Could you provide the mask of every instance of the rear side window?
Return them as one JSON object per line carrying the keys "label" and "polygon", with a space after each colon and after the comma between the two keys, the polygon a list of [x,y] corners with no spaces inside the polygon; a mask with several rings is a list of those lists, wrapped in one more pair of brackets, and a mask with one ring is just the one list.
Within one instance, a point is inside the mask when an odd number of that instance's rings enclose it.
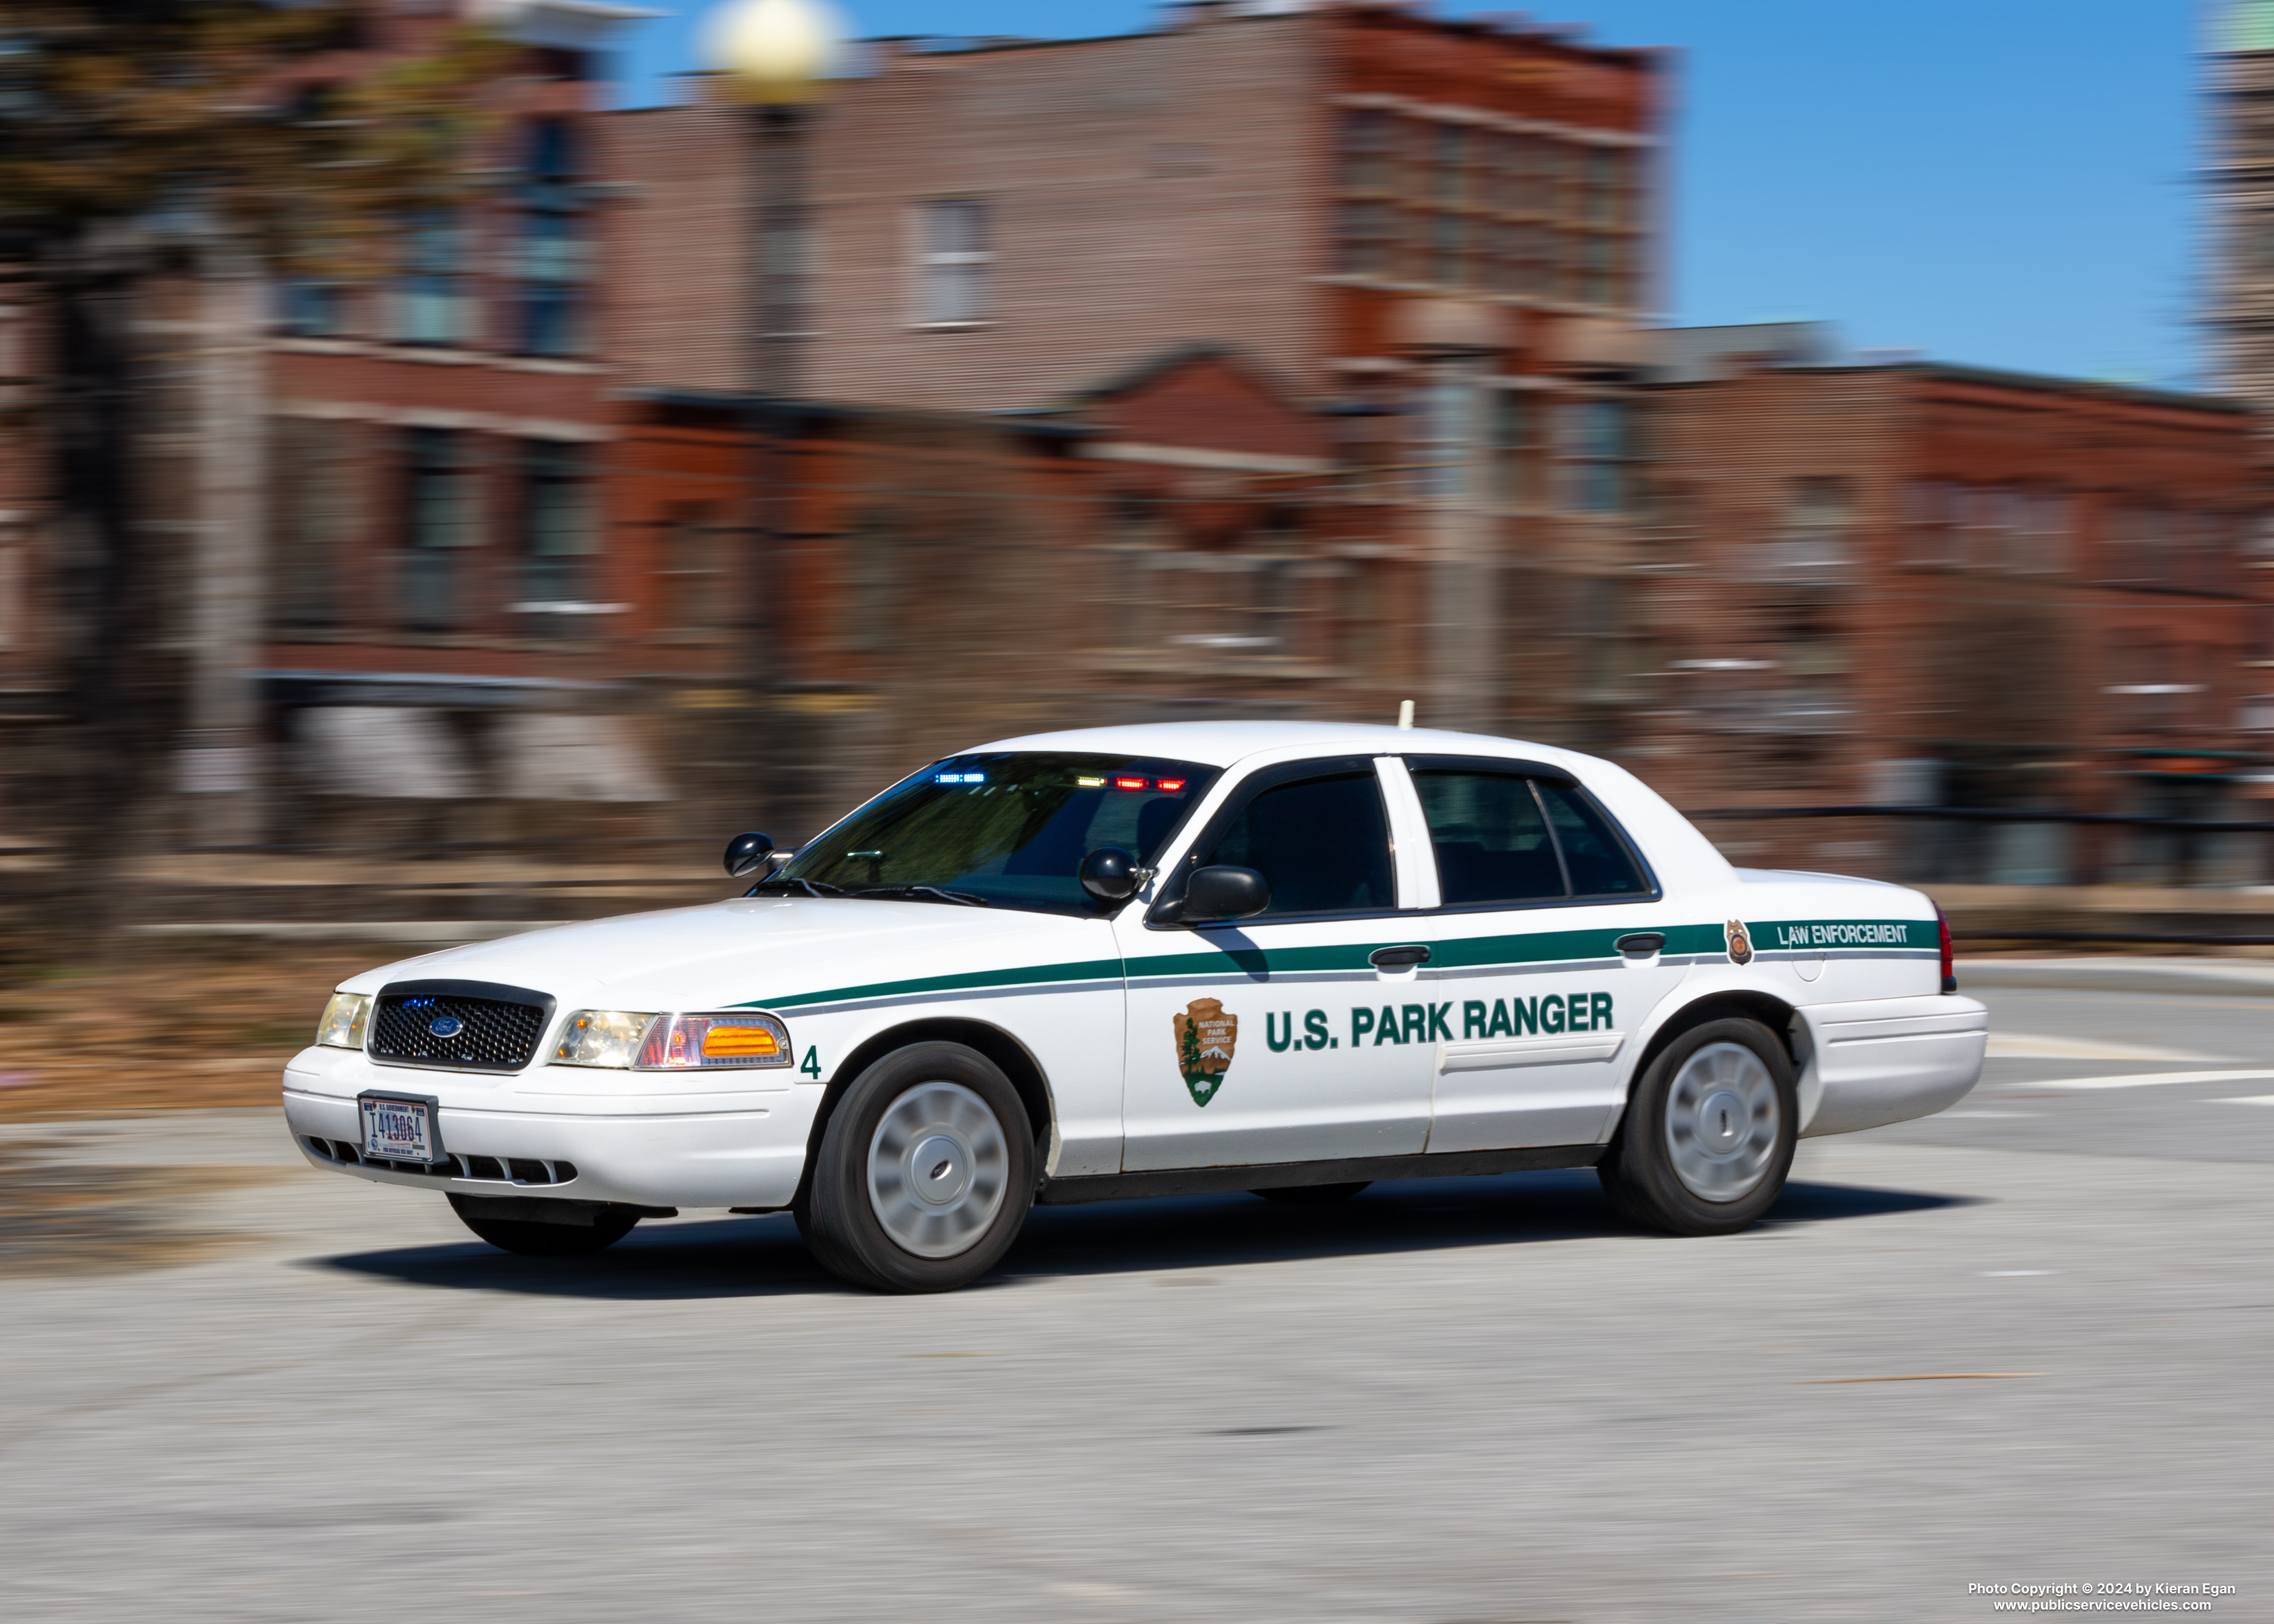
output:
{"label": "rear side window", "polygon": [[1543,804],[1566,866],[1574,897],[1638,895],[1650,890],[1624,841],[1597,807],[1577,789],[1536,779],[1533,786]]}
{"label": "rear side window", "polygon": [[1198,866],[1231,865],[1256,868],[1269,884],[1271,901],[1261,919],[1290,914],[1362,912],[1393,908],[1396,903],[1388,827],[1375,774],[1371,771],[1299,781],[1264,790],[1235,814]]}
{"label": "rear side window", "polygon": [[1626,842],[1583,791],[1552,780],[1494,771],[1417,766],[1412,773],[1431,834],[1443,906],[1515,905],[1577,898],[1647,896],[1652,889]]}
{"label": "rear side window", "polygon": [[1423,771],[1413,775],[1431,833],[1443,903],[1449,906],[1563,898],[1570,894],[1547,818],[1527,778],[1456,771]]}

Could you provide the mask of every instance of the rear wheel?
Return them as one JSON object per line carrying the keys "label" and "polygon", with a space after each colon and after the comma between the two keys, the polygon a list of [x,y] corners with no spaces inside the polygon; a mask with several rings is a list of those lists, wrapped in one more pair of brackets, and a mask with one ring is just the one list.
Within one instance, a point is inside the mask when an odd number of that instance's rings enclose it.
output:
{"label": "rear wheel", "polygon": [[841,1278],[873,1289],[903,1294],[952,1289],[979,1277],[998,1261],[1015,1238],[1031,1204],[1035,1182],[1034,1132],[1022,1101],[998,1066],[974,1049],[947,1041],[910,1045],[881,1058],[855,1079],[832,1117],[817,1154],[809,1194],[796,1214],[802,1233],[817,1261]]}
{"label": "rear wheel", "polygon": [[1636,1085],[1624,1120],[1598,1172],[1615,1209],[1632,1223],[1667,1233],[1697,1235],[1732,1233],[1747,1228],[1766,1212],[1781,1192],[1796,1144],[1796,1088],[1790,1058],[1776,1035],[1758,1021],[1734,1017],[1708,1022],[1680,1034],[1653,1059]]}
{"label": "rear wheel", "polygon": [[[481,1239],[503,1250],[523,1255],[561,1257],[590,1255],[606,1249],[627,1236],[639,1221],[640,1212],[633,1208],[579,1203],[572,1205],[577,1218],[590,1214],[591,1222],[567,1221],[572,1203],[524,1198],[470,1197],[450,1192],[448,1200],[463,1224]],[[517,1209],[528,1212],[528,1216],[517,1215]]]}
{"label": "rear wheel", "polygon": [[1370,1186],[1371,1180],[1346,1183],[1259,1189],[1249,1192],[1263,1199],[1282,1204],[1308,1207],[1329,1206],[1346,1200]]}

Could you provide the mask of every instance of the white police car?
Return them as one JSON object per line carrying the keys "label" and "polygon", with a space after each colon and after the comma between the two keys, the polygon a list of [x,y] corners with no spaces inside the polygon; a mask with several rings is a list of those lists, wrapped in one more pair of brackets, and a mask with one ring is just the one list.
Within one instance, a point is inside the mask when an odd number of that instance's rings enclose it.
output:
{"label": "white police car", "polygon": [[518,1252],[587,1253],[678,1207],[790,1212],[825,1267],[888,1291],[951,1289],[987,1271],[1011,1244],[1031,1204],[1235,1189],[1294,1202],[1337,1200],[1379,1179],[1593,1165],[1629,1220],[1684,1235],[1742,1229],[1776,1199],[1799,1136],[1849,1132],[1941,1110],[1975,1084],[1987,1041],[1984,1007],[1954,995],[1947,934],[1927,898],[1891,884],[1733,867],[1659,795],[1606,761],[1498,738],[1373,726],[1226,723],[1093,729],[1008,740],[941,761],[885,791],[789,856],[748,835],[728,848],[730,872],[766,876],[728,901],[553,929],[410,959],[345,982],[283,1081],[290,1129],[313,1163],[402,1188],[442,1191],[477,1235]]}

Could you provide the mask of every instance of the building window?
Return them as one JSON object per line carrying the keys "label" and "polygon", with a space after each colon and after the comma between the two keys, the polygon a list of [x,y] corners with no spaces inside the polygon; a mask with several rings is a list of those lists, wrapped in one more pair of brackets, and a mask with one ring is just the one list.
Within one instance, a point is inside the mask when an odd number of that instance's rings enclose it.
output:
{"label": "building window", "polygon": [[863,510],[847,538],[848,568],[844,603],[844,643],[849,648],[868,653],[880,653],[899,643],[901,554],[900,526],[896,515],[885,509]]}
{"label": "building window", "polygon": [[985,320],[989,279],[993,265],[988,204],[977,199],[942,199],[925,202],[918,209],[920,300],[920,320],[926,324],[968,324]]}
{"label": "building window", "polygon": [[568,357],[585,350],[586,231],[578,182],[578,161],[574,130],[565,119],[540,119],[530,127],[527,163],[523,184],[516,345],[522,353],[541,357]]}
{"label": "building window", "polygon": [[397,320],[395,337],[403,343],[455,347],[468,339],[461,224],[451,210],[426,210],[413,217],[403,237],[403,267],[396,288]]}
{"label": "building window", "polygon": [[1432,259],[1427,280],[1439,288],[1457,289],[1466,285],[1466,229],[1469,223],[1465,217],[1454,214],[1439,214],[1434,216],[1432,230]]}
{"label": "building window", "polygon": [[1531,466],[1534,453],[1536,412],[1531,399],[1521,390],[1502,388],[1490,393],[1491,483],[1493,500],[1503,507],[1521,507],[1530,500],[1532,493]]}
{"label": "building window", "polygon": [[1946,568],[1958,562],[1957,488],[1943,481],[1913,480],[1905,489],[1906,560],[1916,567]]}
{"label": "building window", "polygon": [[451,430],[416,428],[408,431],[405,449],[407,498],[405,521],[402,607],[404,622],[411,630],[434,632],[455,630],[471,619],[464,598],[471,584],[463,557],[482,540],[478,471],[464,435]]}
{"label": "building window", "polygon": [[2075,530],[2075,503],[2070,496],[2058,492],[2031,492],[2021,496],[2010,566],[2022,572],[2047,574],[2064,573],[2070,568],[2070,557]]}
{"label": "building window", "polygon": [[731,533],[719,523],[713,504],[696,503],[674,506],[664,519],[662,542],[665,622],[672,632],[698,638],[732,627],[739,607],[727,564]]}
{"label": "building window", "polygon": [[1393,189],[1392,178],[1394,132],[1388,116],[1369,110],[1344,113],[1340,124],[1341,184],[1345,194],[1369,196],[1386,194]]}
{"label": "building window", "polygon": [[2160,583],[2165,566],[2163,556],[2167,547],[2172,518],[2158,507],[2144,504],[2129,504],[2115,508],[2108,517],[2103,545],[2103,580],[2114,584],[2149,585]]}
{"label": "building window", "polygon": [[1339,205],[1337,266],[1344,274],[1381,279],[1392,274],[1397,229],[1394,212],[1387,203],[1371,199],[1349,200]]}
{"label": "building window", "polygon": [[311,277],[297,276],[286,279],[278,286],[277,320],[279,330],[287,336],[312,338],[343,337],[348,334],[348,293],[341,284]]}
{"label": "building window", "polygon": [[1629,504],[1629,466],[1633,458],[1631,410],[1625,401],[1598,399],[1567,403],[1560,409],[1561,433],[1562,509],[1570,512],[1608,514],[1624,512]]}
{"label": "building window", "polygon": [[1839,477],[1803,477],[1791,483],[1781,541],[1786,579],[1830,578],[1849,562],[1854,502],[1849,482]]}
{"label": "building window", "polygon": [[538,617],[538,630],[563,635],[583,629],[573,622],[597,606],[588,602],[595,589],[593,561],[600,551],[595,500],[586,447],[551,441],[526,441],[522,449],[521,556],[523,613]]}
{"label": "building window", "polygon": [[1535,297],[1603,306],[1625,306],[1636,295],[1637,156],[1628,150],[1474,129],[1461,124],[1365,111],[1344,113],[1338,128],[1335,264],[1343,274],[1513,297]]}
{"label": "building window", "polygon": [[1440,365],[1422,385],[1412,416],[1414,430],[1415,495],[1426,500],[1454,502],[1472,491],[1472,470],[1478,455],[1480,389],[1472,377],[1457,365]]}
{"label": "building window", "polygon": [[23,599],[25,590],[25,549],[19,543],[19,532],[14,525],[0,526],[0,651],[13,651],[25,644]]}
{"label": "building window", "polygon": [[275,420],[271,441],[275,492],[271,505],[269,613],[280,631],[327,628],[339,622],[343,556],[354,515],[352,486],[355,425],[334,421],[288,417]]}
{"label": "building window", "polygon": [[1122,492],[1112,497],[1106,516],[1104,558],[1098,576],[1102,594],[1095,600],[1105,644],[1129,651],[1149,648],[1158,635],[1162,599],[1171,582],[1162,564],[1173,538],[1172,529],[1156,496],[1144,492]]}
{"label": "building window", "polygon": [[1402,409],[1370,393],[1353,399],[1336,410],[1329,419],[1334,432],[1337,485],[1344,498],[1360,500],[1394,500],[1397,494],[1395,467],[1401,460]]}
{"label": "building window", "polygon": [[2235,553],[2230,539],[2233,526],[2227,515],[2210,512],[2192,511],[2173,514],[2170,547],[2167,553],[2165,583],[2175,589],[2202,593],[2218,593],[2233,589],[2229,560]]}

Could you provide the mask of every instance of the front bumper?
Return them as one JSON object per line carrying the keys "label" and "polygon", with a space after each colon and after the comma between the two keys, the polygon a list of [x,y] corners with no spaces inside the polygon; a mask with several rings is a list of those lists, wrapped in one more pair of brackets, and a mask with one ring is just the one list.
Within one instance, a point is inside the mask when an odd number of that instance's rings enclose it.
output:
{"label": "front bumper", "polygon": [[[530,1195],[676,1207],[787,1207],[797,1187],[822,1087],[766,1079],[771,1086],[721,1094],[634,1093],[635,1073],[584,1072],[568,1079],[538,1070],[508,1078],[374,1065],[351,1051],[308,1050],[287,1066],[282,1104],[296,1145],[312,1166],[399,1187],[466,1193]],[[358,1095],[368,1089],[434,1096],[437,1128],[450,1164],[433,1170],[407,1170],[358,1160],[363,1131]],[[566,1084],[575,1094],[540,1093]]]}

